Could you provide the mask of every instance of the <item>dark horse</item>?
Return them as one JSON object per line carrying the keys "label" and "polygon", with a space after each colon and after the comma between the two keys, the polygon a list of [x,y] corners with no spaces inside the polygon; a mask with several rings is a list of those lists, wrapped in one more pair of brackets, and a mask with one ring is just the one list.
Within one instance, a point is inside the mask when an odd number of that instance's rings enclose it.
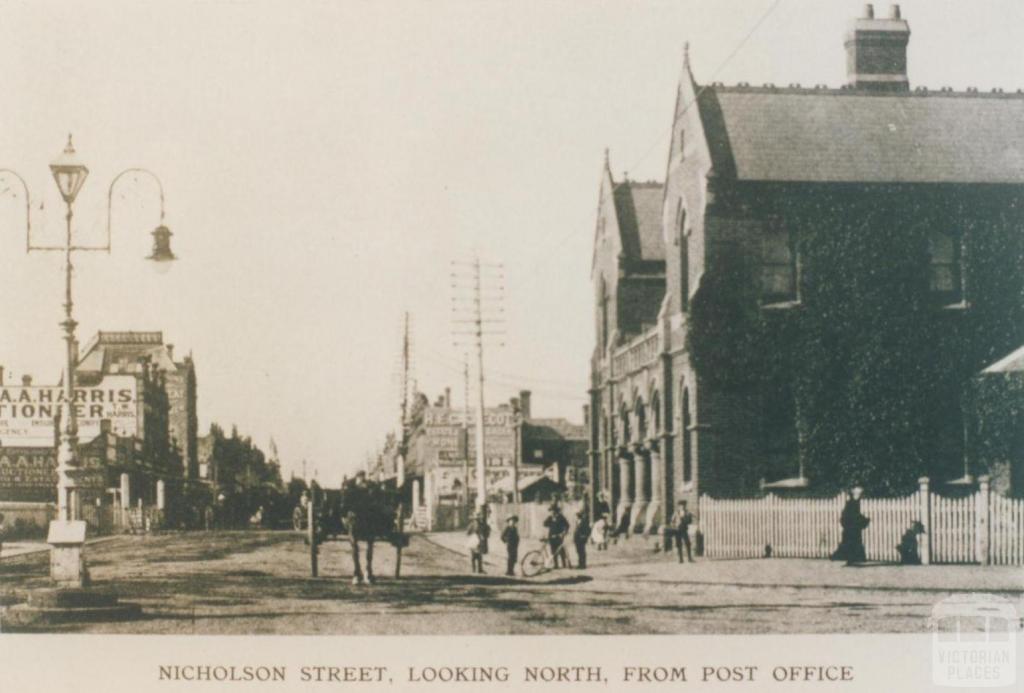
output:
{"label": "dark horse", "polygon": [[400,509],[400,497],[396,490],[380,483],[368,481],[363,473],[358,473],[354,479],[345,482],[341,488],[339,513],[347,531],[352,550],[353,570],[353,584],[363,584],[364,574],[360,561],[359,541],[365,542],[365,581],[374,583],[373,564],[374,541],[385,540],[401,549],[404,536],[399,525]]}

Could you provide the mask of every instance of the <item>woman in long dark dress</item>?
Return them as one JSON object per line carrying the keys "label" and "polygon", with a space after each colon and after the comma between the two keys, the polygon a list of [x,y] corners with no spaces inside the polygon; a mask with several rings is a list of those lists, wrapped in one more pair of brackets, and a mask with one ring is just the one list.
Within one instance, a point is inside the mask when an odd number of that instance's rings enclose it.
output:
{"label": "woman in long dark dress", "polygon": [[863,492],[863,488],[855,487],[851,491],[840,517],[840,523],[842,530],[840,545],[832,555],[832,560],[845,560],[847,565],[866,561],[866,557],[862,534],[863,530],[869,524],[869,519],[860,512],[860,499]]}

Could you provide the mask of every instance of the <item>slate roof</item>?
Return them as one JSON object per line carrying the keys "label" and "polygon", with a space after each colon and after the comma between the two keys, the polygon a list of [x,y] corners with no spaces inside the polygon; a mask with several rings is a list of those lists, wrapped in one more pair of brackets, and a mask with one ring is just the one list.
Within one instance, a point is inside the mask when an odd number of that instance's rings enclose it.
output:
{"label": "slate roof", "polygon": [[665,251],[661,226],[663,194],[663,184],[650,182],[642,183],[626,181],[616,185],[614,189],[614,202],[622,239],[623,249],[627,257],[634,260],[665,261]]}
{"label": "slate roof", "polygon": [[742,180],[763,181],[1024,184],[1024,94],[919,91],[891,93],[823,89],[727,87],[713,85],[700,92],[699,106],[717,174]]}

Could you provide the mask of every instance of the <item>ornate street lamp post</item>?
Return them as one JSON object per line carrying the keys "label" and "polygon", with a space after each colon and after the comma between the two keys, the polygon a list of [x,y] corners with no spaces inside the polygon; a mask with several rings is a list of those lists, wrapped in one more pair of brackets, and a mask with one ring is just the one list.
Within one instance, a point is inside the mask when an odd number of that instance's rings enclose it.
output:
{"label": "ornate street lamp post", "polygon": [[29,190],[23,178],[11,169],[0,169],[0,173],[10,173],[17,178],[23,189],[26,202],[26,251],[60,252],[64,255],[65,285],[64,318],[61,324],[66,349],[57,459],[57,518],[51,523],[48,541],[51,545],[51,578],[60,585],[81,587],[85,580],[84,562],[81,553],[85,538],[85,523],[81,519],[78,479],[83,471],[78,458],[78,432],[75,402],[75,375],[77,360],[76,323],[73,316],[73,254],[80,251],[111,251],[110,224],[114,186],[126,173],[145,173],[155,180],[160,192],[160,224],[153,232],[154,239],[153,252],[148,258],[163,266],[176,258],[170,248],[171,231],[163,224],[164,201],[162,184],[152,172],[144,169],[128,169],[114,178],[108,193],[107,243],[102,246],[83,246],[74,244],[72,225],[74,202],[90,171],[79,159],[69,135],[65,149],[50,165],[51,172],[66,206],[64,244],[57,246],[36,246],[32,244]]}

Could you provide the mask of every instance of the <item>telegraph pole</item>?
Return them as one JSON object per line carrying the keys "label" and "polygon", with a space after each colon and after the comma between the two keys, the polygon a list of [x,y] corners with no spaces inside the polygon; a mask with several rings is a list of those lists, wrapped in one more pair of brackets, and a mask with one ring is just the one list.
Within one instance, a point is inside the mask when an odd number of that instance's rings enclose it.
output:
{"label": "telegraph pole", "polygon": [[[477,507],[486,509],[487,489],[485,447],[485,400],[484,349],[485,339],[494,336],[503,336],[503,332],[495,331],[494,326],[503,323],[503,267],[499,264],[484,264],[476,256],[470,263],[452,262],[456,271],[452,271],[453,308],[456,337],[470,337],[476,350],[478,377],[478,398],[475,427],[477,490]],[[469,290],[469,296],[457,294],[461,290]]]}
{"label": "telegraph pole", "polygon": [[401,392],[400,397],[400,440],[397,458],[396,481],[399,490],[404,486],[405,478],[404,464],[408,441],[408,419],[411,345],[410,340],[410,314],[405,311],[402,344],[402,358],[400,381]]}
{"label": "telegraph pole", "polygon": [[470,409],[469,403],[470,399],[470,380],[468,354],[464,355],[464,366],[463,370],[464,378],[464,409],[462,437],[462,442],[465,504],[465,508],[468,518],[471,507],[471,500],[469,484],[470,475],[469,470],[469,447],[468,449]]}

